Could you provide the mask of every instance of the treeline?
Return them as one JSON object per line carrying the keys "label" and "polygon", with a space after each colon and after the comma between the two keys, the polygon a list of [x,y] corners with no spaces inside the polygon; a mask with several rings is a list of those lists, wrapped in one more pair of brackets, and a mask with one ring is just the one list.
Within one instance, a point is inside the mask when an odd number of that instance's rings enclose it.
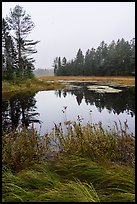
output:
{"label": "treeline", "polygon": [[52,69],[43,69],[37,68],[39,69],[36,69],[33,71],[34,75],[39,76],[54,76],[54,70]]}
{"label": "treeline", "polygon": [[3,17],[2,22],[2,79],[7,80],[19,81],[28,78],[32,78],[33,76],[34,64],[35,61],[30,55],[37,52],[34,47],[38,42],[39,41],[28,40],[27,38],[28,36],[31,32],[34,27],[34,24],[31,19],[30,15],[26,14],[26,12],[21,6],[17,5],[16,5],[14,9],[10,11],[9,16],[8,16],[4,19]]}
{"label": "treeline", "polygon": [[131,39],[131,41],[125,41],[122,37],[121,41],[119,38],[116,43],[114,40],[108,45],[103,41],[100,44],[97,48],[97,49],[92,48],[92,50],[88,49],[84,57],[82,50],[80,48],[78,51],[75,58],[70,61],[67,62],[67,60],[64,56],[62,60],[61,57],[56,57],[54,61],[54,71],[55,75],[67,75],[65,76],[71,75],[78,76],[76,75],[85,76],[96,76],[113,75],[117,76],[118,75],[134,75],[135,73],[135,38]]}

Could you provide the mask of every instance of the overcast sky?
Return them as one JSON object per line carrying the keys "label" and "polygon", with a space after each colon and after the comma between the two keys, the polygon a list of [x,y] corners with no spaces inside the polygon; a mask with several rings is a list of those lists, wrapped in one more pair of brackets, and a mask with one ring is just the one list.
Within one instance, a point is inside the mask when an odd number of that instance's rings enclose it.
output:
{"label": "overcast sky", "polygon": [[108,44],[113,40],[117,41],[119,39],[123,38],[129,41],[135,36],[135,2],[2,2],[2,16],[4,17],[9,14],[10,8],[13,9],[17,5],[22,6],[31,17],[33,22],[35,23],[35,28],[31,31],[33,32],[29,35],[29,39],[40,40],[40,44],[37,44],[37,49],[38,53],[33,55],[36,61],[35,65],[37,69],[38,68],[52,68],[53,62],[56,56],[60,56],[62,59],[64,56],[69,60],[75,58],[77,52],[80,47],[84,55],[87,50],[93,48],[91,47],[97,48],[103,39]]}

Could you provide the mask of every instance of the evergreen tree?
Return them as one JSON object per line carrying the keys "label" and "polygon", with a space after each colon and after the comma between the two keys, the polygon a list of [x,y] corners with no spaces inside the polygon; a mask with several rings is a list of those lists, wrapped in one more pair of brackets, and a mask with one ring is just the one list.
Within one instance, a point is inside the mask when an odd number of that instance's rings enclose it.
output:
{"label": "evergreen tree", "polygon": [[130,42],[131,53],[130,60],[130,64],[131,74],[134,75],[135,73],[135,38],[133,38]]}
{"label": "evergreen tree", "polygon": [[[12,10],[10,10],[10,15],[6,19],[8,22],[11,30],[12,29],[14,32],[14,38],[15,40],[18,57],[18,74],[21,79],[28,77],[30,77],[23,74],[26,73],[26,69],[29,69],[29,73],[33,71],[34,67],[33,63],[35,59],[31,58],[30,59],[30,55],[37,52],[34,47],[39,41],[28,40],[26,39],[31,32],[34,27],[34,24],[31,19],[30,15],[26,14],[26,12],[21,6],[17,5],[16,5],[12,12]],[[24,63],[26,63],[25,67],[24,64]],[[29,63],[29,67],[28,65]],[[31,65],[31,69],[30,67]]]}
{"label": "evergreen tree", "polygon": [[15,74],[16,76],[17,68],[17,53],[15,49],[15,45],[14,44],[13,39],[10,35],[10,29],[5,19],[3,17],[2,24],[2,62],[3,60],[2,68],[2,72],[3,78],[7,79],[8,80],[13,80],[14,76]]}
{"label": "evergreen tree", "polygon": [[96,58],[97,58],[96,54],[96,50],[93,48],[90,50],[88,49],[85,55],[85,61],[84,65],[85,75],[90,76],[90,75],[94,75],[96,70],[97,64]]}
{"label": "evergreen tree", "polygon": [[84,65],[85,75],[90,75],[90,56],[91,58],[90,54],[90,50],[88,49],[85,55],[85,64]]}
{"label": "evergreen tree", "polygon": [[58,71],[58,58],[57,56],[54,60],[53,66],[54,68],[54,75],[56,75]]}
{"label": "evergreen tree", "polygon": [[81,49],[79,49],[76,56],[75,63],[75,67],[76,71],[75,69],[75,75],[84,75],[85,74],[84,71],[84,56]]}
{"label": "evergreen tree", "polygon": [[6,78],[7,71],[8,65],[8,57],[9,53],[8,50],[9,52],[9,47],[7,41],[7,40],[9,36],[9,32],[10,30],[8,25],[4,18],[2,20],[2,77],[5,78]]}
{"label": "evergreen tree", "polygon": [[108,49],[108,54],[107,61],[108,59],[107,64],[107,70],[106,75],[117,75],[117,66],[116,68],[117,64],[117,57],[116,48],[116,44],[114,40],[109,44]]}
{"label": "evergreen tree", "polygon": [[66,58],[64,57],[63,56],[62,62],[62,66],[65,66],[67,62]]}
{"label": "evergreen tree", "polygon": [[135,72],[135,39],[133,38],[130,42],[126,41],[122,38],[120,41],[120,39],[115,43],[114,39],[108,46],[103,40],[100,44],[97,48],[97,49],[92,48],[91,50],[88,49],[84,57],[83,53],[82,53],[81,49],[79,49],[74,60],[73,59],[67,63],[65,57],[62,60],[62,64],[63,65],[59,66],[60,62],[59,58],[57,58],[57,70],[56,74],[59,75],[73,75],[78,76],[76,75],[94,76],[98,75],[102,76],[107,75],[133,75]]}
{"label": "evergreen tree", "polygon": [[62,58],[58,57],[58,69],[61,68],[61,59]]}

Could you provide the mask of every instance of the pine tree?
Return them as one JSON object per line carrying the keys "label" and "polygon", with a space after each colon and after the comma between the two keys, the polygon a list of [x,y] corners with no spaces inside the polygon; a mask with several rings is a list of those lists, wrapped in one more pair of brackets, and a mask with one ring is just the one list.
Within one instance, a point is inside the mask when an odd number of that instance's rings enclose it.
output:
{"label": "pine tree", "polygon": [[61,59],[62,58],[58,57],[58,69],[61,68]]}
{"label": "pine tree", "polygon": [[130,42],[131,53],[130,60],[130,64],[131,74],[134,75],[135,75],[135,38],[133,38]]}
{"label": "pine tree", "polygon": [[58,70],[58,58],[57,56],[54,60],[54,65],[53,63],[54,71],[54,75],[56,75]]}
{"label": "pine tree", "polygon": [[[34,24],[31,19],[30,15],[26,14],[26,11],[20,6],[18,5],[17,4],[13,10],[14,11],[10,10],[10,15],[6,19],[8,22],[11,30],[12,29],[14,32],[14,40],[15,40],[18,57],[18,74],[21,79],[23,79],[30,76],[26,76],[26,71],[28,68],[30,74],[34,68],[34,64],[33,66],[34,60],[34,59],[30,57],[30,55],[37,52],[34,47],[39,41],[28,40],[26,39],[31,32],[34,27]],[[31,64],[31,69],[30,67]],[[29,63],[29,67],[28,65]]]}
{"label": "pine tree", "polygon": [[75,74],[78,75],[84,75],[84,56],[81,49],[79,49],[76,56],[75,63],[75,67],[76,71]]}
{"label": "pine tree", "polygon": [[64,57],[63,56],[62,62],[62,66],[65,66],[67,62],[66,58]]}
{"label": "pine tree", "polygon": [[3,17],[2,24],[2,58],[3,64],[2,68],[3,78],[7,79],[8,80],[13,80],[14,76],[15,74],[16,76],[17,68],[17,53],[15,49],[15,45],[14,44],[13,39],[10,35],[10,29],[5,19]]}

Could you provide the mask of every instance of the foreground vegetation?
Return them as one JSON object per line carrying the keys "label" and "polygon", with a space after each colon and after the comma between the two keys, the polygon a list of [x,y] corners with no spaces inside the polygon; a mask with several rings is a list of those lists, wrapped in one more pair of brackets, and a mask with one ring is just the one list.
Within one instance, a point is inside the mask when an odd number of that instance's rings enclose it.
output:
{"label": "foreground vegetation", "polygon": [[95,125],[90,123],[84,126],[79,122],[66,121],[65,124],[56,124],[52,132],[40,138],[39,133],[32,127],[28,130],[25,128],[21,127],[16,131],[4,132],[2,141],[3,149],[2,159],[3,167],[2,179],[3,183],[2,194],[3,202],[17,202],[44,201],[81,202],[130,202],[135,201],[135,174],[134,170],[135,160],[135,140],[131,133],[127,133],[128,127],[126,122],[119,133],[116,123],[114,129],[109,131],[103,129],[101,123]]}

